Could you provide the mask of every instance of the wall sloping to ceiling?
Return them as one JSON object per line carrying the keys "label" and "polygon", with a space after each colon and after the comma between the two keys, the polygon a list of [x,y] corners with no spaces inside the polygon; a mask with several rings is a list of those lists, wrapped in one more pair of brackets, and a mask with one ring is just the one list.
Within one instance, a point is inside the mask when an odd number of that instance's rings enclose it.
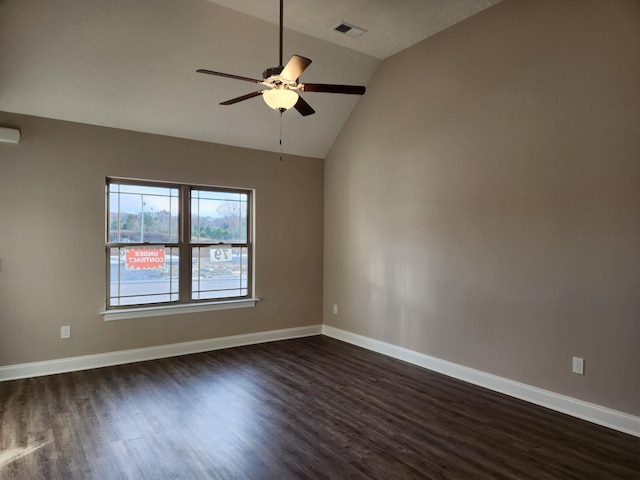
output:
{"label": "wall sloping to ceiling", "polygon": [[[640,248],[640,62],[640,4],[636,1],[508,0],[383,62],[325,162],[324,324],[538,387],[635,415],[640,414]],[[586,375],[571,374],[571,356],[586,358]],[[339,304],[339,314],[333,315],[331,305]]]}

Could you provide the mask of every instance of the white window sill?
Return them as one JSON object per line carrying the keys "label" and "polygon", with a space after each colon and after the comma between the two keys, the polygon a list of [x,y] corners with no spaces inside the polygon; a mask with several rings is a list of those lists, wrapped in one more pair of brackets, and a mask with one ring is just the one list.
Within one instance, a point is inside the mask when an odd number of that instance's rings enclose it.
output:
{"label": "white window sill", "polygon": [[161,316],[179,314],[193,313],[218,310],[254,307],[259,300],[256,298],[212,302],[156,306],[107,310],[99,313],[104,316],[104,321],[110,321],[137,318]]}

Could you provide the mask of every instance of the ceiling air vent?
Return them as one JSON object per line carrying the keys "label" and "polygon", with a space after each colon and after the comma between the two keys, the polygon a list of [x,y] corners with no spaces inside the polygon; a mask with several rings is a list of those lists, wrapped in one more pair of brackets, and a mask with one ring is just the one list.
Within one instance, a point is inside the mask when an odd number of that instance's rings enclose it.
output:
{"label": "ceiling air vent", "polygon": [[333,30],[343,33],[348,36],[356,38],[360,36],[364,33],[366,33],[366,30],[349,24],[344,22],[343,22]]}

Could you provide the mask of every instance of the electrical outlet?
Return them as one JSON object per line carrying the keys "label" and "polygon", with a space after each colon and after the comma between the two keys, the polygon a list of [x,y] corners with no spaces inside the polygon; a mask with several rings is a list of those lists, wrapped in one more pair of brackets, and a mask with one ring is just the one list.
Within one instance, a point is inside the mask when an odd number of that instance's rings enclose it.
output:
{"label": "electrical outlet", "polygon": [[338,306],[339,305],[335,304],[333,306],[333,314],[338,314]]}
{"label": "electrical outlet", "polygon": [[579,357],[573,357],[572,362],[572,372],[577,374],[584,375],[584,359]]}
{"label": "electrical outlet", "polygon": [[70,338],[70,326],[62,326],[61,329],[60,338],[63,339]]}

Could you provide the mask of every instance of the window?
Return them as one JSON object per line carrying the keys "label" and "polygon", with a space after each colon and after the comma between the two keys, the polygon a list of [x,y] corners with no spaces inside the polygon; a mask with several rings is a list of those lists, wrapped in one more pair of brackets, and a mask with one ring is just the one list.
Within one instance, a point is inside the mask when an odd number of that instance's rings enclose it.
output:
{"label": "window", "polygon": [[107,179],[107,310],[114,309],[191,304],[245,299],[251,297],[251,192],[247,190],[146,182],[129,180]]}

